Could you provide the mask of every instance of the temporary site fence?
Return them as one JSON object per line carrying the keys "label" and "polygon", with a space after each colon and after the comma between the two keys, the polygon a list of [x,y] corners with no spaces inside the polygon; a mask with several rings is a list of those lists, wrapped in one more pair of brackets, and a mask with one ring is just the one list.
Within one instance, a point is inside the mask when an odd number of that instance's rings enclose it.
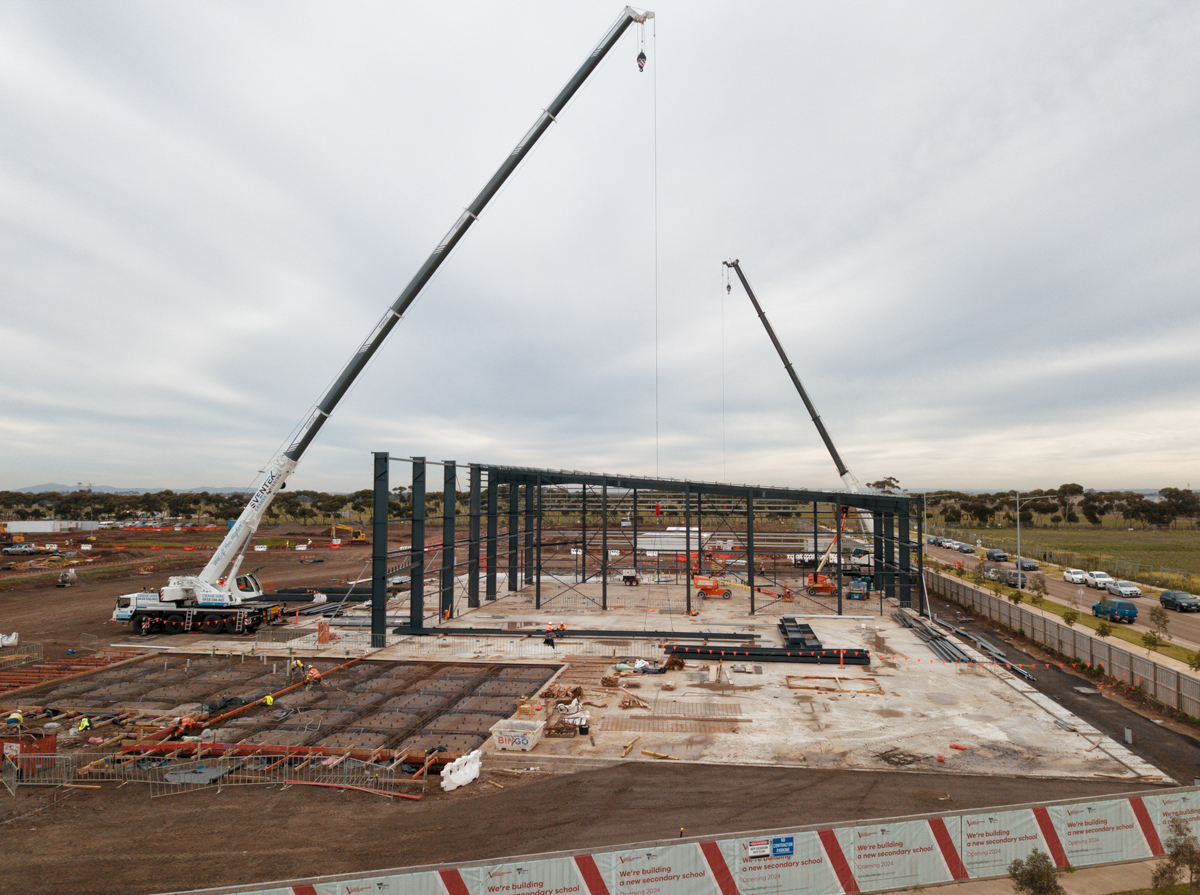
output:
{"label": "temporary site fence", "polygon": [[926,570],[926,584],[931,593],[965,607],[1064,655],[1077,658],[1092,666],[1102,665],[1107,674],[1131,687],[1140,687],[1150,697],[1193,718],[1200,718],[1200,679],[1159,663],[1146,656],[1140,656],[1080,629],[1069,627],[1050,617],[1009,602],[957,578]]}
{"label": "temporary site fence", "polygon": [[734,834],[727,837],[662,840],[595,851],[572,851],[223,888],[201,890],[208,895],[237,892],[246,895],[343,895],[348,892],[401,892],[407,895],[510,895],[523,892],[641,895],[692,895],[697,892],[718,892],[724,895],[833,895],[916,887],[1006,875],[1009,863],[1037,849],[1049,854],[1057,867],[1080,867],[1138,860],[1164,854],[1168,820],[1178,816],[1200,832],[1200,794],[1195,787],[1091,800],[1077,800],[943,814],[871,820],[840,827],[811,826]]}
{"label": "temporary site fence", "polygon": [[0,651],[0,672],[20,667],[31,662],[40,661],[44,658],[43,647],[41,643],[27,643],[10,650]]}
{"label": "temporary site fence", "polygon": [[293,753],[241,756],[226,754],[201,757],[175,758],[163,755],[120,753],[62,753],[6,755],[3,760],[2,783],[14,795],[20,786],[84,786],[107,782],[147,784],[150,796],[158,797],[227,786],[297,786],[352,787],[392,798],[420,791],[420,781],[413,778],[413,766],[390,760],[371,762],[345,756],[316,754],[299,750]]}

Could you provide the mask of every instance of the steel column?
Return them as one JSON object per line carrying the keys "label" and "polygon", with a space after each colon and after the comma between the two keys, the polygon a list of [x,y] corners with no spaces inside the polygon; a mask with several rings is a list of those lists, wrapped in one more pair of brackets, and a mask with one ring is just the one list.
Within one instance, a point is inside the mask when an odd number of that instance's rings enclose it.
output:
{"label": "steel column", "polygon": [[837,614],[840,616],[844,614],[843,601],[842,562],[842,508],[840,494],[835,499],[835,519],[837,520],[835,558],[837,566]]}
{"label": "steel column", "polygon": [[480,608],[479,594],[480,515],[481,511],[481,467],[477,464],[471,464],[469,468],[470,495],[469,500],[468,570],[468,608]]}
{"label": "steel column", "polygon": [[424,457],[413,457],[412,462],[412,532],[411,555],[409,568],[410,580],[410,629],[419,630],[424,628],[423,591],[425,564],[425,520],[426,466]]}
{"label": "steel column", "polygon": [[638,558],[638,526],[639,522],[638,515],[638,491],[634,488],[633,493],[632,537],[633,547],[632,555],[635,572],[640,574],[640,564]]}
{"label": "steel column", "polygon": [[901,607],[911,607],[911,593],[910,520],[907,504],[901,507],[898,517],[899,533],[900,602]]}
{"label": "steel column", "polygon": [[374,452],[373,518],[372,539],[372,588],[371,611],[371,648],[383,648],[386,644],[386,606],[387,596],[386,583],[388,548],[389,458],[388,452]]}
{"label": "steel column", "polygon": [[874,548],[871,552],[872,577],[874,581],[875,593],[880,595],[880,614],[883,615],[883,586],[884,582],[883,571],[883,513],[877,510],[871,513],[871,530],[875,537]]}
{"label": "steel column", "polygon": [[580,580],[581,584],[586,583],[588,579],[587,564],[588,549],[587,544],[587,505],[588,485],[582,485],[581,498],[582,507],[581,512],[581,537],[580,552],[581,562],[580,567],[581,571]]}
{"label": "steel column", "polygon": [[884,562],[885,596],[890,599],[896,598],[896,576],[895,572],[896,566],[894,520],[894,512],[884,512]]}
{"label": "steel column", "polygon": [[703,492],[698,490],[697,497],[697,573],[703,576],[704,572],[703,547],[703,513],[702,509],[703,501]]}
{"label": "steel column", "polygon": [[536,496],[536,562],[534,566],[535,594],[535,609],[541,610],[542,555],[543,490],[541,486],[539,477]]}
{"label": "steel column", "polygon": [[923,494],[919,499],[920,501],[919,511],[916,515],[917,539],[917,564],[918,568],[917,581],[919,608],[919,614],[924,615],[928,614],[925,598],[925,584],[923,562],[924,548],[925,544],[923,523],[925,511],[925,498]]}
{"label": "steel column", "polygon": [[607,479],[602,485],[601,503],[602,529],[601,545],[602,553],[601,567],[602,583],[602,610],[607,610],[608,559],[608,508]]}
{"label": "steel column", "polygon": [[493,473],[489,468],[488,475],[487,498],[486,584],[486,601],[494,601],[497,597],[497,574],[496,569],[498,557],[497,541],[498,537],[498,484]]}
{"label": "steel column", "polygon": [[746,516],[747,527],[746,548],[748,583],[750,590],[750,614],[755,615],[755,589],[754,548],[754,498],[753,491],[747,491],[746,496],[747,503]]}
{"label": "steel column", "polygon": [[[534,551],[535,503],[534,486],[531,482],[525,486],[525,556],[524,560],[526,585],[533,583],[534,577]],[[537,479],[540,483],[540,474]]]}
{"label": "steel column", "polygon": [[691,548],[691,529],[690,484],[685,487],[684,493],[685,539],[685,583],[686,609],[689,614],[692,610],[692,582],[690,556]]}
{"label": "steel column", "polygon": [[508,539],[507,590],[515,593],[519,588],[519,578],[520,574],[519,563],[519,485],[510,482],[508,486],[509,490]]}
{"label": "steel column", "polygon": [[453,615],[453,591],[455,574],[456,472],[455,461],[446,460],[444,464],[443,486],[443,520],[441,566],[441,587],[439,617],[444,621]]}

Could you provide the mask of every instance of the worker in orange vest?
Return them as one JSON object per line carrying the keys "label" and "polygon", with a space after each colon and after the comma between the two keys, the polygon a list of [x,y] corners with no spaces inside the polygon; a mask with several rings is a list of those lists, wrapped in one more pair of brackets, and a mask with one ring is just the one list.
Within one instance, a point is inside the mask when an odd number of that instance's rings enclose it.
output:
{"label": "worker in orange vest", "polygon": [[312,685],[318,685],[321,680],[321,675],[317,668],[313,665],[309,665],[306,676],[306,683]]}

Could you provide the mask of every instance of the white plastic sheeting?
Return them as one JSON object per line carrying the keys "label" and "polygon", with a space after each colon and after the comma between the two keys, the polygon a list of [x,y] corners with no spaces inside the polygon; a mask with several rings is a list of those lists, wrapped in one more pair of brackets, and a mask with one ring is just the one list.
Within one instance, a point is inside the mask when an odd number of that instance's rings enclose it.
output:
{"label": "white plastic sheeting", "polygon": [[477,749],[449,763],[443,769],[441,775],[441,785],[444,791],[451,791],[472,782],[478,778],[480,772],[482,753]]}

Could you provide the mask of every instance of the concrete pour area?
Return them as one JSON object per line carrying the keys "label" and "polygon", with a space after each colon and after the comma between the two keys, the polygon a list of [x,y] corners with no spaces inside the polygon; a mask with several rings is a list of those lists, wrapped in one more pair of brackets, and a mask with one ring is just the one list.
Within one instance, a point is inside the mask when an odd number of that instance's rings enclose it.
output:
{"label": "concrete pour area", "polygon": [[[398,655],[408,649],[452,651],[460,661],[544,661],[555,656],[569,665],[551,686],[582,686],[590,717],[589,734],[570,738],[543,738],[529,758],[658,761],[641,750],[685,761],[882,770],[895,769],[1012,776],[1147,778],[1170,782],[1166,774],[1040,695],[1012,673],[987,663],[960,665],[942,663],[914,633],[885,614],[856,617],[808,615],[799,603],[779,603],[752,617],[746,596],[698,601],[699,615],[683,614],[683,586],[609,588],[609,611],[566,609],[532,610],[529,588],[459,615],[448,627],[505,628],[531,632],[527,637],[447,637],[405,639],[384,651]],[[622,691],[600,688],[600,676],[613,673],[614,659],[664,657],[658,645],[648,641],[571,639],[571,629],[695,631],[756,634],[761,645],[783,645],[776,623],[782,614],[809,623],[826,648],[868,648],[871,666],[838,666],[688,658],[686,668],[661,675],[630,674],[618,681],[650,707],[621,708]],[[545,623],[566,624],[567,634],[552,648],[540,644]],[[554,721],[554,700],[542,699],[534,718]],[[578,586],[586,598],[600,600],[599,584]]]}
{"label": "concrete pour area", "polygon": [[[837,618],[804,601],[777,603],[751,617],[748,598],[694,600],[697,615],[685,614],[682,584],[609,589],[608,610],[599,611],[600,585],[591,583],[568,588],[571,600],[547,600],[541,611],[534,608],[531,587],[463,612],[424,637],[388,637],[388,647],[371,652],[371,661],[453,663],[453,668],[527,664],[549,669],[520,718],[556,722],[556,702],[546,695],[579,686],[589,715],[589,733],[567,738],[543,737],[530,753],[500,753],[492,739],[482,747],[500,760],[568,769],[612,762],[671,760],[838,769],[941,771],[963,774],[1125,779],[1170,782],[1170,777],[989,661],[968,665],[944,664],[914,633],[874,607],[847,602],[846,612],[873,613]],[[783,645],[776,623],[785,614],[808,623],[826,648],[868,649],[870,666],[838,666],[685,656],[686,667],[663,674],[624,674],[617,683],[646,705],[630,707],[626,691],[600,685],[619,660],[664,660],[660,640],[636,638],[572,638],[571,630],[711,632],[710,647],[724,643],[733,654],[739,644],[720,635],[754,634],[759,645]],[[367,651],[342,635],[320,644],[310,633],[287,643],[255,645],[258,652],[344,659]],[[355,724],[356,733],[338,737],[336,745],[370,748],[390,740],[380,732]],[[179,647],[203,653],[246,651],[245,640],[206,640]],[[218,732],[218,741],[262,738],[264,731],[238,731],[230,727]],[[566,625],[554,648],[542,644],[545,624]],[[444,631],[456,628],[493,629],[495,636],[456,636]],[[706,641],[679,639],[681,645],[701,645]]]}

